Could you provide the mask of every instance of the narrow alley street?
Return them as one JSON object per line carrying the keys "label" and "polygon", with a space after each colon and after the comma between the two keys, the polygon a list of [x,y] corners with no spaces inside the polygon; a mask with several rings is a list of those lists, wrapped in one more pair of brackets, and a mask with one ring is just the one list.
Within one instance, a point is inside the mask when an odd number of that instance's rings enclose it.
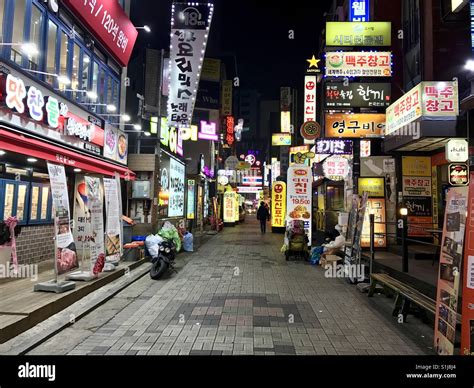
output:
{"label": "narrow alley street", "polygon": [[87,355],[295,355],[348,355],[397,355],[429,354],[404,333],[389,314],[380,313],[371,305],[372,301],[342,279],[329,279],[324,276],[324,270],[301,261],[286,262],[280,249],[284,235],[268,233],[262,236],[255,218],[247,217],[246,222],[212,237],[194,253],[178,255],[177,274],[171,273],[158,282],[146,275],[91,313],[30,352],[31,355]]}

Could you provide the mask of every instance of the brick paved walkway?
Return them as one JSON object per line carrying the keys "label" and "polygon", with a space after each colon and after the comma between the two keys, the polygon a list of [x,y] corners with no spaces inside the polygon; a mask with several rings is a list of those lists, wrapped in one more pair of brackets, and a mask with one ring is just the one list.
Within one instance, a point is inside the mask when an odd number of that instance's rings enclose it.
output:
{"label": "brick paved walkway", "polygon": [[280,251],[283,236],[268,233],[262,237],[255,220],[247,220],[245,224],[234,228],[226,228],[224,232],[214,237],[189,257],[179,256],[180,272],[158,282],[144,277],[90,314],[34,350],[29,354],[160,355],[249,355],[272,355],[357,354],[396,355],[425,354],[423,350],[403,333],[390,318],[376,311],[370,303],[367,297],[341,279],[326,279],[322,269],[303,262],[286,262]]}

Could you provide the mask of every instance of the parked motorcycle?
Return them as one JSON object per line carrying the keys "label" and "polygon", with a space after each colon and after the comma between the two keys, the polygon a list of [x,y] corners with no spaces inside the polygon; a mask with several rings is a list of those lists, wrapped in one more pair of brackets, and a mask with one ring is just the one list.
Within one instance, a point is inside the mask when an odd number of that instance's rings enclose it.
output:
{"label": "parked motorcycle", "polygon": [[152,266],[150,270],[150,276],[152,279],[157,280],[162,277],[165,272],[170,268],[174,271],[174,262],[176,254],[176,248],[174,243],[170,240],[165,239],[159,244],[158,255],[152,257]]}

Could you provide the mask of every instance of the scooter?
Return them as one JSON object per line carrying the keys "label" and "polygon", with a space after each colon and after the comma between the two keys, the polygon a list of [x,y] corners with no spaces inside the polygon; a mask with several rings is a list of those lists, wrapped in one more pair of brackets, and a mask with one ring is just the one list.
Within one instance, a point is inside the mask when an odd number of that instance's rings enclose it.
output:
{"label": "scooter", "polygon": [[165,240],[159,244],[159,248],[158,255],[152,258],[152,266],[150,270],[150,277],[155,280],[157,280],[170,268],[176,272],[174,268],[174,262],[176,254],[176,248],[174,243],[170,240]]}

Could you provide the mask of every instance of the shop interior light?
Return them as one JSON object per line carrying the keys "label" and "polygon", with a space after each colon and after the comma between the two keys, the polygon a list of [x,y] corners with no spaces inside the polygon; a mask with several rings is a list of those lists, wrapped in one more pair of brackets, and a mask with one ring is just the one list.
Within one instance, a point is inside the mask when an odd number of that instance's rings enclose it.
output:
{"label": "shop interior light", "polygon": [[138,30],[144,30],[148,33],[152,32],[151,31],[151,28],[147,25],[145,25],[141,27],[134,27]]}
{"label": "shop interior light", "polygon": [[400,214],[403,216],[407,216],[408,214],[408,209],[406,208],[401,208],[400,210]]}
{"label": "shop interior light", "polygon": [[20,46],[21,51],[27,55],[31,57],[39,54],[39,51],[36,44],[34,43],[26,42],[24,43],[0,43],[0,46]]}
{"label": "shop interior light", "polygon": [[94,91],[86,91],[86,94],[89,99],[93,100],[97,100],[98,96],[96,92]]}
{"label": "shop interior light", "polygon": [[129,122],[131,119],[131,117],[127,114],[122,114],[121,117],[124,122]]}
{"label": "shop interior light", "polygon": [[2,156],[6,154],[6,152],[2,150],[0,150],[0,156]]}
{"label": "shop interior light", "polygon": [[115,112],[117,109],[115,105],[111,104],[107,104],[106,108],[108,112]]}
{"label": "shop interior light", "polygon": [[470,59],[466,62],[466,63],[464,67],[465,67],[465,69],[470,71],[474,71],[474,60]]}
{"label": "shop interior light", "polygon": [[135,124],[133,125],[134,129],[139,131],[142,130],[142,126],[139,124]]}
{"label": "shop interior light", "polygon": [[150,132],[144,132],[144,135],[148,137],[152,135],[151,134]]}
{"label": "shop interior light", "polygon": [[71,84],[71,80],[65,75],[57,75],[57,79],[59,83],[67,86]]}
{"label": "shop interior light", "polygon": [[27,162],[32,163],[34,163],[38,161],[37,159],[33,158],[27,158]]}
{"label": "shop interior light", "polygon": [[82,172],[82,170],[78,168],[74,168],[74,170],[73,171],[77,173]]}

